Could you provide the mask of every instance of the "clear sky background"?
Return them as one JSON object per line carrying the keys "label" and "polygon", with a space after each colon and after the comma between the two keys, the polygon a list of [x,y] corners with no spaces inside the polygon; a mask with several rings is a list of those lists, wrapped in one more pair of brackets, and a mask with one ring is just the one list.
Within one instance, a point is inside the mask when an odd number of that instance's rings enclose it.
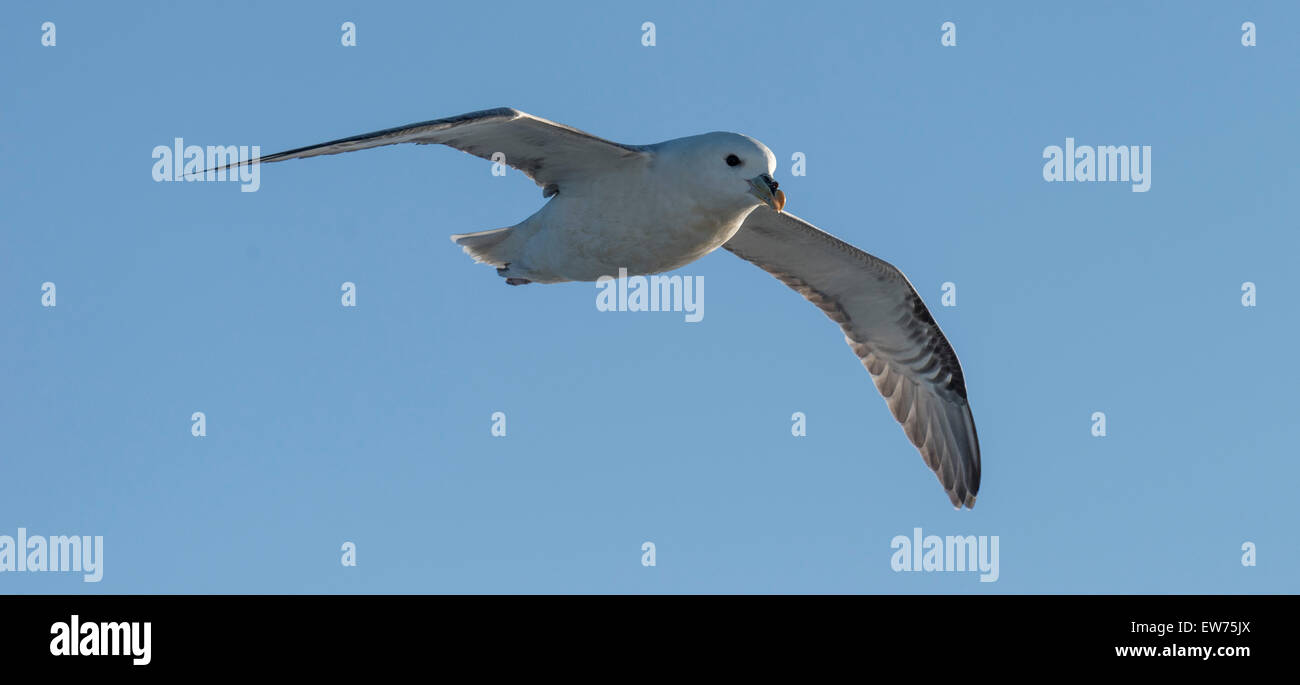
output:
{"label": "clear sky background", "polygon": [[[1297,533],[1297,235],[1300,9],[1295,3],[800,3],[747,1],[714,3],[12,3],[0,26],[0,533],[104,535],[104,580],[84,584],[79,574],[0,573],[0,593],[412,592],[1276,593],[1300,591]],[[719,129],[748,133],[772,147],[791,211],[900,267],[917,287],[962,359],[983,452],[983,484],[976,509],[956,513],[830,320],[771,276],[721,250],[680,271],[706,280],[704,321],[685,324],[681,313],[599,313],[592,283],[511,288],[448,241],[447,235],[512,225],[542,206],[541,190],[516,170],[494,178],[489,163],[445,147],[403,146],[266,166],[256,194],[229,183],[154,183],[154,145],[260,145],[265,153],[494,106],[511,106],[624,143],[647,143]],[[1000,580],[981,584],[973,573],[894,573],[889,540],[918,526],[927,534],[1000,536]],[[1153,182],[1145,194],[1122,183],[1045,183],[1042,150],[1069,137],[1083,145],[1151,145]],[[940,46],[941,23],[956,21],[958,46]],[[342,282],[357,283],[357,308],[340,306]],[[1258,284],[1258,307],[1241,306],[1242,282]],[[357,23],[357,47],[340,46],[342,22]],[[507,413],[507,437],[490,436],[492,412]],[[957,307],[939,306],[944,281],[958,285]],[[1242,21],[1256,22],[1258,46],[1241,46]],[[40,306],[42,282],[57,284],[57,307]],[[1107,413],[1107,437],[1091,436],[1092,412]],[[56,22],[57,46],[41,46],[41,22]],[[792,437],[790,415],[807,414],[808,436]],[[357,543],[357,567],[340,564],[343,542]],[[206,413],[207,437],[192,437],[190,415]],[[657,566],[642,567],[642,542],[657,544]],[[807,176],[790,176],[793,153],[806,153]],[[1245,541],[1257,544],[1258,566],[1241,565]],[[657,46],[642,46],[642,22],[655,22]]]}

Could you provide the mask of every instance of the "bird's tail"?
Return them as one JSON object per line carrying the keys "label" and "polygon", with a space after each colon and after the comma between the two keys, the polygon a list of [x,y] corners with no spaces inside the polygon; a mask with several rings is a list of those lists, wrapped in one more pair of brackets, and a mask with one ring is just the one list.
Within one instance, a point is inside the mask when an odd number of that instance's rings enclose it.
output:
{"label": "bird's tail", "polygon": [[499,267],[506,265],[511,260],[508,240],[517,227],[509,227],[466,234],[451,235],[451,240],[462,247],[464,251],[477,261]]}

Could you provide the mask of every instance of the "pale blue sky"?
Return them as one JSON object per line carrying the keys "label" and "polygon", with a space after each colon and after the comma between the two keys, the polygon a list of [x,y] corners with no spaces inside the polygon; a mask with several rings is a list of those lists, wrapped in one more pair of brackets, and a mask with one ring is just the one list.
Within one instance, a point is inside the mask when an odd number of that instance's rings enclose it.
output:
{"label": "pale blue sky", "polygon": [[[0,593],[63,592],[1297,592],[1300,563],[1292,489],[1296,484],[1296,285],[1300,8],[1292,2],[1244,3],[839,3],[817,7],[752,0],[722,3],[296,3],[16,4],[3,12],[0,160],[0,533],[104,535],[104,581],[86,585],[77,574],[0,573]],[[723,252],[681,270],[706,280],[705,320],[687,325],[679,313],[598,313],[591,283],[510,288],[447,241],[447,235],[514,224],[542,205],[539,189],[518,172],[493,178],[488,163],[447,148],[404,146],[263,167],[259,193],[220,183],[154,183],[151,150],[178,137],[199,145],[261,145],[264,153],[493,106],[512,106],[622,142],[644,143],[720,129],[747,133],[773,148],[791,211],[900,267],[918,288],[962,359],[983,450],[984,481],[975,510],[955,512],[829,319],[767,274]],[[893,573],[889,540],[916,527],[933,534],[1000,535],[1000,580],[982,585],[973,574]],[[1151,145],[1154,181],[1146,194],[1117,183],[1044,183],[1041,152],[1069,137],[1084,145]],[[358,284],[358,308],[339,306],[341,282]],[[942,282],[958,284],[958,307],[939,307]],[[491,412],[507,412],[508,436],[489,436]],[[1258,307],[1240,306],[1241,282],[1258,284]],[[790,436],[791,412],[808,414],[808,437]],[[956,21],[958,46],[940,47],[940,24]],[[57,283],[57,308],[40,307],[42,282]],[[341,22],[357,23],[358,46],[340,46]],[[1107,412],[1107,437],[1090,436],[1092,412]],[[341,567],[339,546],[358,544],[358,566]],[[1241,566],[1242,542],[1258,544],[1258,567]],[[207,413],[207,437],[190,436],[193,411]],[[1257,23],[1258,46],[1242,47],[1240,24]],[[41,46],[41,22],[56,22],[57,46]],[[640,565],[644,540],[657,544],[657,567]],[[807,154],[807,176],[789,175],[793,152]],[[656,22],[657,46],[641,45],[642,22]]]}

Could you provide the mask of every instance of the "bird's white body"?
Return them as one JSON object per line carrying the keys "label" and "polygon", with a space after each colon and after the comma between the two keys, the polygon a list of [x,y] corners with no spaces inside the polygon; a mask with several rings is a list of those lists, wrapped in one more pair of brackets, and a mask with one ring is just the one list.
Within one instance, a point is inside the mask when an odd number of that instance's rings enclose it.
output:
{"label": "bird's white body", "polygon": [[[603,276],[617,276],[621,267],[630,275],[652,274],[679,268],[715,250],[733,236],[753,207],[727,211],[681,202],[671,193],[654,197],[634,194],[639,188],[625,184],[631,179],[621,177],[564,192],[516,227],[509,250],[500,255],[509,265],[502,274],[521,277],[534,282],[593,281]],[[613,211],[613,205],[590,201],[593,197],[624,196],[631,211]]]}
{"label": "bird's white body", "polygon": [[[630,276],[658,273],[682,267],[713,251],[730,239],[760,202],[747,191],[746,175],[774,172],[775,158],[765,146],[745,136],[724,132],[684,138],[644,147],[645,154],[610,172],[577,176],[568,180],[540,210],[479,251],[471,241],[458,240],[476,259],[501,267],[501,275],[539,283],[597,280],[603,276],[617,276],[623,268]],[[725,166],[726,150],[740,152],[746,160],[734,169]],[[716,187],[725,182],[730,192],[720,193]],[[701,157],[715,161],[712,166],[699,164]]]}

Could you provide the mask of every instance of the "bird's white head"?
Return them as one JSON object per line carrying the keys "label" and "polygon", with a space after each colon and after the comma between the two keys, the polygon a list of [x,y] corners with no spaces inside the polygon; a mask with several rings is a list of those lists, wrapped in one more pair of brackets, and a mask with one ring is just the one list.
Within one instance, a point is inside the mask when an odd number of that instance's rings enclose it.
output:
{"label": "bird's white head", "polygon": [[748,136],[726,132],[715,132],[669,141],[661,145],[661,151],[671,164],[681,166],[693,189],[712,198],[723,199],[738,208],[748,210],[764,203],[778,212],[784,207],[785,196],[772,176],[776,167],[775,155],[764,144]]}

